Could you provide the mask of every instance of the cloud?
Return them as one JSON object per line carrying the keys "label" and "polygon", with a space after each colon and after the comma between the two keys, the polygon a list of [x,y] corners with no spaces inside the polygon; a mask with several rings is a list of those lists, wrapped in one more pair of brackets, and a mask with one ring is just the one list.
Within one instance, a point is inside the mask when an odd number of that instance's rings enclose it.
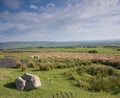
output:
{"label": "cloud", "polygon": [[[119,39],[120,37],[120,32],[119,34],[120,28],[120,10],[119,3],[120,5],[120,0],[67,0],[70,1],[66,3],[66,6],[58,8],[54,3],[49,3],[42,7],[39,7],[34,5],[30,5],[31,8],[36,9],[40,9],[36,13],[24,11],[17,13],[10,13],[9,11],[5,11],[1,13],[0,12],[0,17],[3,21],[3,23],[0,23],[0,31],[3,32],[1,36],[7,36],[8,32],[11,34],[11,38],[6,37],[6,39],[12,40],[12,35],[14,40],[38,40],[49,40],[53,41],[72,40],[88,40],[109,39]],[[15,39],[16,35],[20,37]],[[67,6],[70,5],[69,7]]]}
{"label": "cloud", "polygon": [[39,9],[39,11],[46,12],[51,12],[55,10],[53,9],[57,6],[53,3],[49,3],[45,6],[41,6]]}
{"label": "cloud", "polygon": [[20,8],[21,2],[22,4],[21,0],[2,0],[3,3],[7,6],[11,8],[15,8],[16,9]]}
{"label": "cloud", "polygon": [[50,3],[45,6],[49,8],[54,8],[55,6],[55,4],[54,3]]}
{"label": "cloud", "polygon": [[39,8],[35,5],[30,5],[30,8],[35,9],[35,10]]}

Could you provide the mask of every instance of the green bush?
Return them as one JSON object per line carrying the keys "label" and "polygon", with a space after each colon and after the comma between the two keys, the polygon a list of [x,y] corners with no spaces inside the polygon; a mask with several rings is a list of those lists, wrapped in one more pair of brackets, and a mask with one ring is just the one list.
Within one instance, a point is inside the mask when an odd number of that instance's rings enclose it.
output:
{"label": "green bush", "polygon": [[88,53],[98,53],[98,51],[96,50],[89,50]]}
{"label": "green bush", "polygon": [[117,51],[120,51],[120,49],[117,49]]}

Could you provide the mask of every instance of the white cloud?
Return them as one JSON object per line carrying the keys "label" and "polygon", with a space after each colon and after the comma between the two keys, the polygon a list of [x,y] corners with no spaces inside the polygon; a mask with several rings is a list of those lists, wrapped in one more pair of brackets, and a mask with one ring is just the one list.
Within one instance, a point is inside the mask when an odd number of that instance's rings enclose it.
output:
{"label": "white cloud", "polygon": [[50,3],[45,6],[49,8],[54,8],[55,6],[55,4],[54,3]]}
{"label": "white cloud", "polygon": [[[120,0],[81,0],[77,0],[76,3],[71,1],[71,3],[69,2],[66,7],[61,8],[57,8],[57,6],[53,3],[47,4],[46,6],[39,8],[37,6],[33,5],[32,4],[31,8],[36,9],[40,9],[40,12],[36,13],[28,12],[22,12],[14,14],[10,13],[11,12],[5,11],[6,12],[0,14],[0,18],[1,18],[8,21],[7,22],[3,24],[0,25],[0,31],[4,31],[9,30],[13,27],[19,35],[20,36],[22,36],[22,40],[25,40],[27,35],[27,39],[30,40],[36,39],[37,40],[84,40],[101,39],[105,39],[120,38],[120,9],[119,4]],[[68,7],[69,3],[71,5]],[[29,37],[32,36],[34,37]]]}
{"label": "white cloud", "polygon": [[35,10],[39,8],[35,5],[30,5],[30,8],[35,9]]}
{"label": "white cloud", "polygon": [[56,6],[54,3],[50,3],[45,6],[41,6],[39,9],[39,11],[45,12],[49,12],[53,11]]}

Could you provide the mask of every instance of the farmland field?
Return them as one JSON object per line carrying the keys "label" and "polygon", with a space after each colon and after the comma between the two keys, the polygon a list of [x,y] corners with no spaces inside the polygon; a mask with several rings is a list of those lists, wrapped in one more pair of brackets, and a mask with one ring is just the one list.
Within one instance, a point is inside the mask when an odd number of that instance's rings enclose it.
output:
{"label": "farmland field", "polygon": [[[115,49],[90,48],[77,48],[73,49],[53,48],[47,48],[43,49],[32,49],[28,51],[29,50],[15,51],[10,50],[8,51],[1,51],[0,54],[0,58],[13,57],[13,56],[17,58],[17,60],[24,60],[29,63],[30,61],[34,62],[34,68],[27,68],[23,71],[19,68],[0,68],[0,98],[34,98],[32,97],[41,98],[120,98],[120,52]],[[22,76],[25,72],[37,75],[40,78],[42,85],[40,88],[29,91],[20,91],[16,89],[14,81],[18,76]],[[38,59],[30,58],[31,55],[37,55],[41,57]],[[97,53],[88,53],[86,52],[90,50],[96,50],[99,52]],[[99,88],[99,84],[103,84],[103,86]],[[96,70],[96,69],[101,72],[99,74]],[[91,85],[91,81],[93,82]],[[97,82],[95,81],[100,80]],[[109,80],[107,81],[104,80]]]}

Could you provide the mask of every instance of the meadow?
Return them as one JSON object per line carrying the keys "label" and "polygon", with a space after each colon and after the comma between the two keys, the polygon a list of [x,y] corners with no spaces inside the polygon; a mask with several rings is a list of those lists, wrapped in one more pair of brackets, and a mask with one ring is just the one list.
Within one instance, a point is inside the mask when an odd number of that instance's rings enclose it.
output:
{"label": "meadow", "polygon": [[[111,48],[103,48],[99,47],[97,48],[41,48],[27,49],[29,50],[24,49],[19,51],[17,50],[10,50],[0,51],[0,58],[4,58],[8,56],[13,56],[17,58],[17,63],[16,61],[17,67],[15,68],[0,68],[0,98],[34,98],[32,97],[41,98],[120,98],[120,51],[117,51],[117,49]],[[37,75],[40,78],[42,85],[40,88],[29,91],[21,91],[17,90],[14,82],[15,80],[18,76],[22,76],[25,72]],[[37,55],[41,57],[38,59],[34,58],[30,58],[31,55]],[[87,52],[91,50],[96,50],[99,52],[97,53],[89,53]],[[26,62],[24,66],[23,67],[22,61]]]}
{"label": "meadow", "polygon": [[49,48],[39,47],[38,48],[26,49],[21,49],[23,50],[36,51],[41,51],[45,52],[43,51],[47,52],[45,51],[50,52],[65,52],[78,53],[88,53],[88,51],[93,50],[95,50],[99,52],[97,53],[108,54],[120,54],[120,51],[119,50],[120,46],[118,49],[118,47],[109,48],[99,47],[50,47],[52,48],[47,47]]}

